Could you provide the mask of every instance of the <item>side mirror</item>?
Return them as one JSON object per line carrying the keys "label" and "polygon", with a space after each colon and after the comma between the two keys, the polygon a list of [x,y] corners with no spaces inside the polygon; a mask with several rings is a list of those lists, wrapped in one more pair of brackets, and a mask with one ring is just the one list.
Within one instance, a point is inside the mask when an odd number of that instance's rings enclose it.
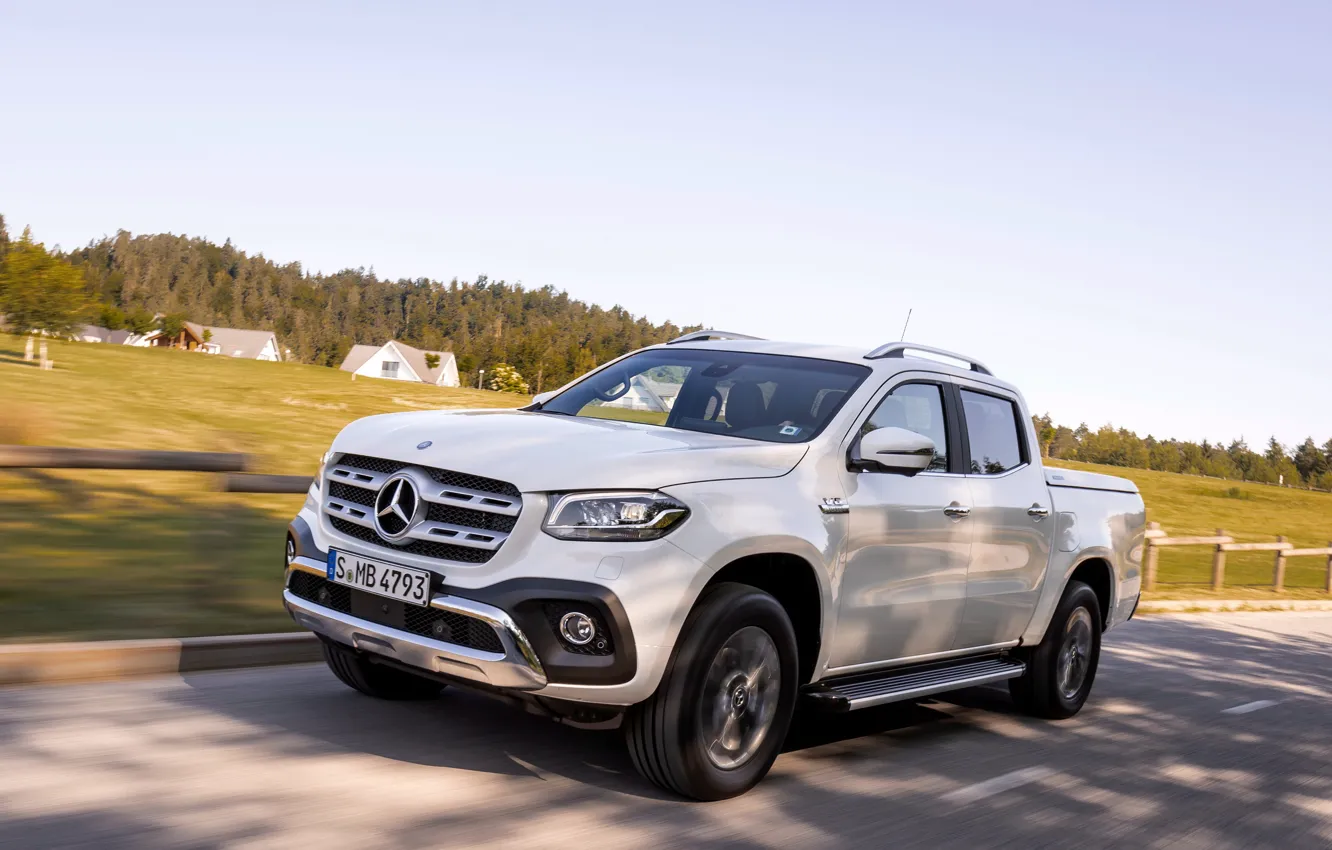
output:
{"label": "side mirror", "polygon": [[936,446],[930,438],[916,432],[896,427],[883,427],[870,432],[861,437],[859,451],[862,460],[876,464],[890,471],[913,476],[928,467],[936,455]]}

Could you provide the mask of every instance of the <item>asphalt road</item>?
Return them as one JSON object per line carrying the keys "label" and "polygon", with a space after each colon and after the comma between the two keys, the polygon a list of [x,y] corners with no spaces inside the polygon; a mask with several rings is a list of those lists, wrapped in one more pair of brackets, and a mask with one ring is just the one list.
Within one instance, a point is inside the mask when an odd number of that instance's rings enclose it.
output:
{"label": "asphalt road", "polygon": [[635,775],[616,733],[570,729],[452,689],[432,703],[382,704],[348,691],[321,667],[304,666],[87,685],[0,689],[0,847],[226,847],[389,848],[497,845],[533,848],[780,847],[1150,847],[1155,848],[1332,847],[1332,613],[1161,616],[1133,622],[1111,635],[1091,703],[1078,718],[1056,724],[1014,716],[1002,690],[975,689],[941,701],[871,710],[837,718],[803,717],[768,780],[743,798],[714,804],[688,803],[663,796]]}

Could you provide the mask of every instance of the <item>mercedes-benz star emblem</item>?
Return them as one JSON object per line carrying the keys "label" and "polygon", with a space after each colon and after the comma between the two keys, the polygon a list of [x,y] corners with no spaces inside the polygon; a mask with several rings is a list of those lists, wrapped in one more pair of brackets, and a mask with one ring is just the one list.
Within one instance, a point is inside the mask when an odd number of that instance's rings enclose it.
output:
{"label": "mercedes-benz star emblem", "polygon": [[415,485],[409,476],[400,474],[390,478],[381,488],[376,496],[374,521],[376,528],[385,539],[395,541],[403,537],[417,521],[421,502]]}

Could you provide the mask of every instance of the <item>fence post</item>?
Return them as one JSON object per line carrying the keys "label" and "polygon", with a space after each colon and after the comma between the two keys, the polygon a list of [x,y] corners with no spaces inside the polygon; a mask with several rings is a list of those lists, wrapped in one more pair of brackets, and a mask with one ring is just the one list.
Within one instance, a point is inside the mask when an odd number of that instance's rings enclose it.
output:
{"label": "fence post", "polygon": [[[1146,547],[1145,570],[1145,590],[1154,592],[1157,582],[1159,549],[1152,538],[1148,538],[1145,542]],[[1149,530],[1159,530],[1160,524],[1152,521],[1148,526]]]}
{"label": "fence post", "polygon": [[[1332,555],[1329,555],[1327,563],[1326,582],[1325,591],[1332,594]],[[1332,541],[1329,541],[1329,548],[1332,548]]]}
{"label": "fence post", "polygon": [[[1273,583],[1275,592],[1283,592],[1286,567],[1286,555],[1284,550],[1277,550],[1275,558]],[[1283,536],[1277,536],[1277,543],[1284,543],[1287,539]]]}
{"label": "fence post", "polygon": [[[1223,588],[1224,580],[1225,562],[1226,556],[1223,548],[1223,544],[1217,544],[1215,548],[1212,571],[1212,590],[1219,591]],[[1217,529],[1216,536],[1221,537],[1227,536],[1225,529]]]}

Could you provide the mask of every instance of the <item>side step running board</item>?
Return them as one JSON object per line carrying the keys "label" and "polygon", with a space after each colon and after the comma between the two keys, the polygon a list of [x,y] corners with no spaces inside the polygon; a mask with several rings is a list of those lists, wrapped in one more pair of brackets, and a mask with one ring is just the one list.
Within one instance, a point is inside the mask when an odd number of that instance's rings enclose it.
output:
{"label": "side step running board", "polygon": [[1026,664],[1013,658],[995,656],[981,659],[975,658],[943,664],[912,667],[826,680],[807,686],[802,693],[805,698],[824,710],[848,711],[1001,681],[1023,675]]}

